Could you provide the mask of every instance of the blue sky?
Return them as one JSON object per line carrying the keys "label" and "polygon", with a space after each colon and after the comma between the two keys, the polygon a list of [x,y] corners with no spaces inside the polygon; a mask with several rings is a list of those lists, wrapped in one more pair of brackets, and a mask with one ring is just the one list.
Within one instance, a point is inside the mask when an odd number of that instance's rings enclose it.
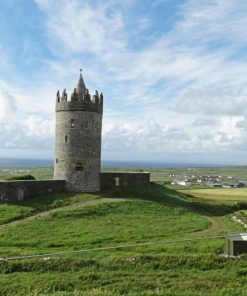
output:
{"label": "blue sky", "polygon": [[115,0],[1,0],[0,7],[0,155],[6,157],[52,158],[54,146],[54,105],[56,90],[65,88],[71,92],[78,78],[80,68],[83,68],[84,81],[91,92],[97,89],[103,92],[105,99],[103,125],[103,158],[107,160],[138,160],[170,162],[188,162],[234,164],[247,164],[247,57],[246,53],[247,41],[247,2],[243,0],[132,0],[119,1]]}

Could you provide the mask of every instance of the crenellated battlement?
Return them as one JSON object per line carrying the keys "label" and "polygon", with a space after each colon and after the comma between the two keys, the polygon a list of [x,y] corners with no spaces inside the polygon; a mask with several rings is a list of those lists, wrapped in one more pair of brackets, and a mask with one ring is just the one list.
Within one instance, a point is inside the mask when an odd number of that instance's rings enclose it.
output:
{"label": "crenellated battlement", "polygon": [[97,100],[97,98],[95,99],[93,98],[89,101],[76,100],[70,101],[61,100],[59,103],[57,100],[56,107],[56,112],[65,111],[85,111],[101,113],[102,115],[103,109],[103,101],[98,102],[93,100]]}
{"label": "crenellated battlement", "polygon": [[60,94],[59,90],[58,90],[56,98],[56,112],[63,111],[85,111],[101,113],[103,112],[103,94],[101,93],[99,94],[97,90],[96,90],[94,95],[91,95],[86,87],[82,77],[82,75],[80,75],[80,77],[76,88],[75,88],[70,96],[69,97],[65,89],[64,88],[60,96]]}

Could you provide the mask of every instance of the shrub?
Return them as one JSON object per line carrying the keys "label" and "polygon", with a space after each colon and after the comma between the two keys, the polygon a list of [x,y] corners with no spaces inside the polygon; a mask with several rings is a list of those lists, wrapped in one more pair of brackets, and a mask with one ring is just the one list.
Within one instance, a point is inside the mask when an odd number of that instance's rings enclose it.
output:
{"label": "shrub", "polygon": [[35,177],[29,174],[25,174],[27,175],[21,175],[9,176],[4,179],[6,180],[36,180]]}

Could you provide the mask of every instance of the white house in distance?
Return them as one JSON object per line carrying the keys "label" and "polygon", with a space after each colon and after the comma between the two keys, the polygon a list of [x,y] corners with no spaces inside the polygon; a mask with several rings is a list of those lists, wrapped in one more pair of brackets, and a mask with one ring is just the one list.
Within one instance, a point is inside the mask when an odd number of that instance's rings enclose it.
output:
{"label": "white house in distance", "polygon": [[191,184],[192,183],[188,180],[178,180],[177,183],[179,185],[186,186],[190,186]]}

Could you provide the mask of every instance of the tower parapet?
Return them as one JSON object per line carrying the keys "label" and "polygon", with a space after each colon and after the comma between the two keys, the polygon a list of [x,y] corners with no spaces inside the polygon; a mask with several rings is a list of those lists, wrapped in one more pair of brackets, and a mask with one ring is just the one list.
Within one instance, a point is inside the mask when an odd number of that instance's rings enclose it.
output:
{"label": "tower parapet", "polygon": [[86,87],[81,73],[77,84],[69,97],[65,88],[61,94],[58,90],[56,100],[56,135],[55,152],[54,179],[61,179],[66,181],[66,189],[70,191],[79,192],[87,191],[92,192],[100,190],[101,145],[102,118],[103,110],[103,93],[99,94],[97,90],[92,97]]}
{"label": "tower parapet", "polygon": [[103,110],[103,95],[101,92],[100,95],[96,89],[94,96],[90,95],[89,91],[85,86],[85,84],[82,77],[82,74],[80,74],[79,80],[76,87],[71,94],[69,100],[68,99],[68,95],[66,91],[66,89],[64,89],[61,96],[59,91],[57,92],[56,107],[56,112],[69,110],[74,111],[78,110],[79,111],[83,111],[96,112],[102,114]]}

